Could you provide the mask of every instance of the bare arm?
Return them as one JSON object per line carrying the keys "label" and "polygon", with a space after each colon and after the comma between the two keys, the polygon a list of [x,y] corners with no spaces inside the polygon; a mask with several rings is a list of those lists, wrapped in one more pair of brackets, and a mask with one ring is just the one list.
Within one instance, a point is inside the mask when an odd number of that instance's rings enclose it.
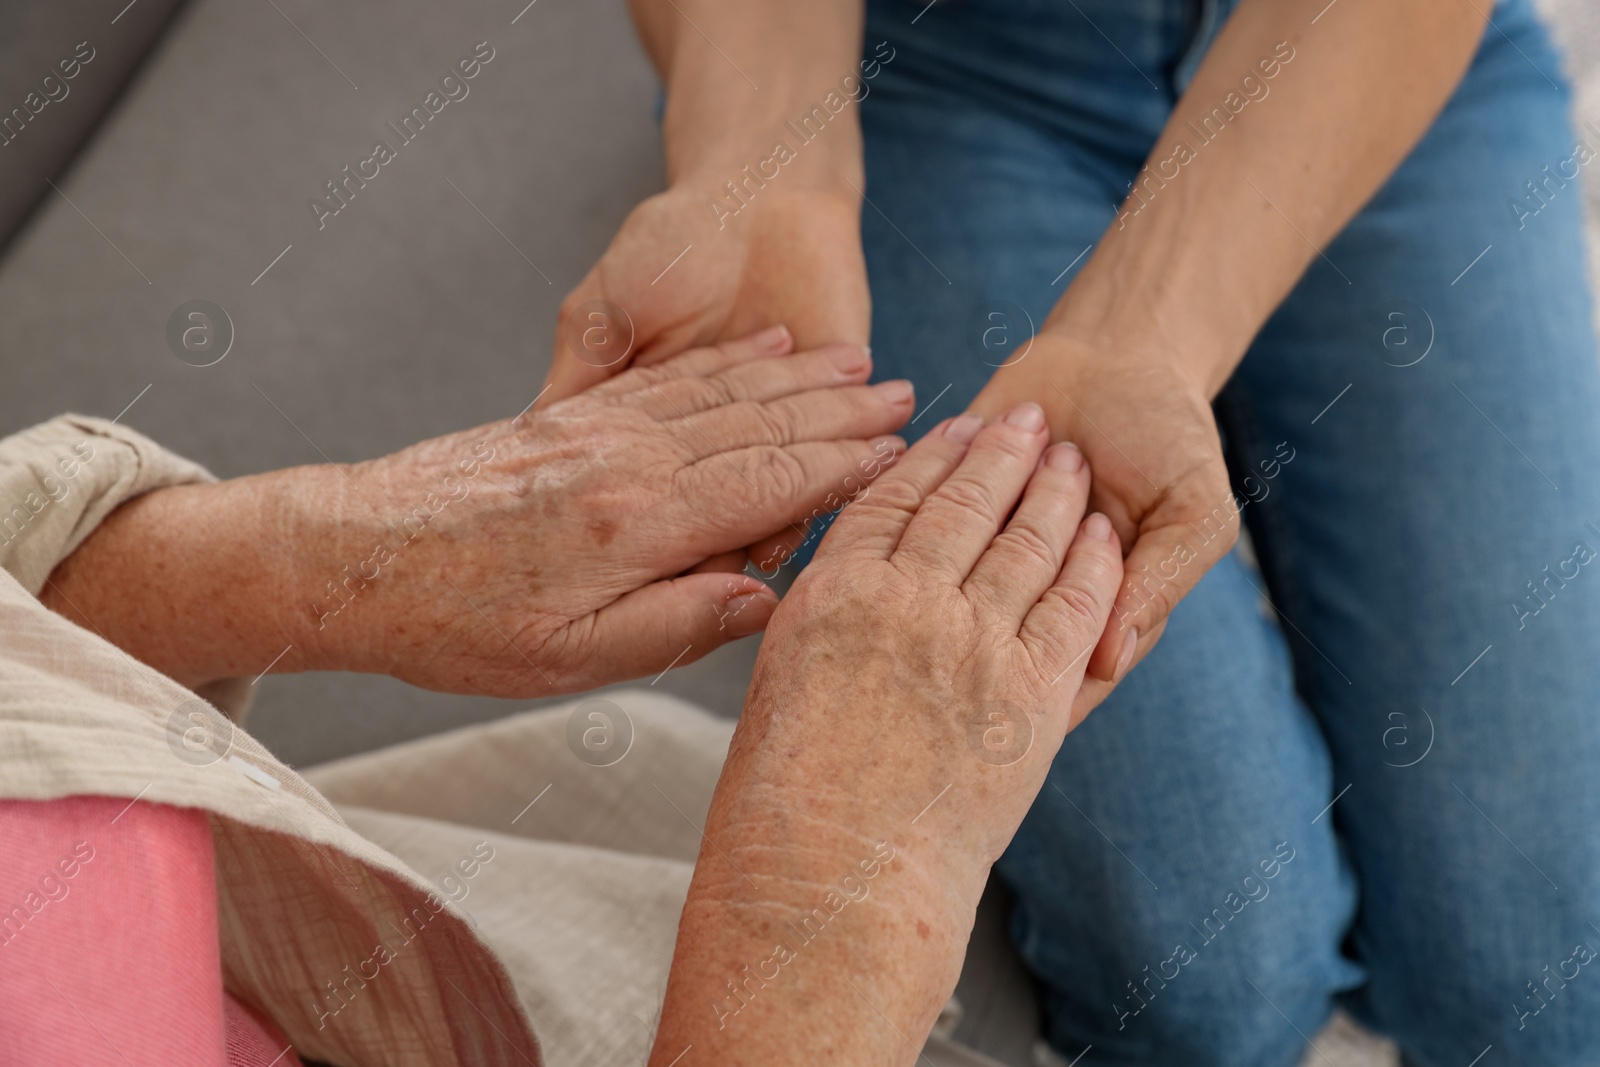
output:
{"label": "bare arm", "polygon": [[[1000,370],[973,405],[990,414],[1022,399],[1039,398],[1057,435],[1081,444],[1095,469],[1095,504],[1110,516],[1130,549],[1126,583],[1107,632],[1092,658],[1085,700],[1095,703],[1158,638],[1169,612],[1233,543],[1239,523],[1209,406],[1261,326],[1321,251],[1390,175],[1426,131],[1463,75],[1485,30],[1482,6],[1465,0],[1337,0],[1243,0],[1214,45],[1162,134],[1125,205],[1047,322],[1028,361]],[[1220,528],[1223,536],[1197,537],[1193,531]]]}
{"label": "bare arm", "polygon": [[387,457],[355,464],[302,467],[215,483],[160,488],[123,504],[54,570],[40,600],[148,664],[191,687],[219,678],[316,669],[381,673],[437,690],[521,697],[573,692],[693,660],[728,640],[761,630],[777,599],[769,588],[746,575],[700,571],[702,561],[772,535],[792,534],[832,499],[858,491],[892,463],[904,443],[890,435],[914,410],[908,382],[865,386],[871,361],[859,347],[845,344],[790,356],[791,339],[781,330],[640,368],[543,412],[425,441]]}
{"label": "bare arm", "polygon": [[[776,139],[794,137],[784,128],[838,87],[841,77],[858,69],[863,17],[863,0],[778,0],[756,4],[734,0],[630,0],[639,33],[665,84],[668,102],[663,126],[670,182],[698,175],[714,189],[737,173],[756,154],[764,155]],[[860,184],[861,158],[859,123],[853,109],[844,113],[845,124],[807,148],[804,169],[820,183],[836,184],[840,174]]]}
{"label": "bare arm", "polygon": [[[600,259],[562,304],[546,403],[568,396],[634,363],[651,363],[690,346],[736,336],[780,322],[790,327],[800,348],[841,340],[864,344],[868,340],[870,309],[860,237],[860,194],[863,178],[859,107],[883,65],[876,57],[862,58],[862,0],[632,0],[641,35],[661,73],[667,94],[664,132],[669,187],[637,205]],[[620,324],[625,355],[584,351],[583,326]]]}
{"label": "bare arm", "polygon": [[[1243,0],[1216,41],[1167,124],[1118,219],[1052,316],[1051,326],[1075,332],[1109,349],[1155,347],[1168,351],[1211,396],[1218,392],[1260,327],[1318,255],[1398,166],[1437,116],[1467,68],[1485,29],[1484,5],[1463,0],[1338,0]],[[1243,105],[1236,121],[1221,122],[1212,112],[1248,99],[1240,84],[1248,74],[1268,95]],[[1183,164],[1180,143],[1189,149],[1193,160]]]}
{"label": "bare arm", "polygon": [[[971,660],[941,655],[939,639],[961,631],[927,605],[901,618],[892,582],[828,582],[830,561],[821,553],[775,619],[707,827],[707,838],[686,908],[652,1065],[817,1063],[912,1064],[955,975],[983,877],[1039,786],[1030,761],[1052,756],[1066,696],[1053,687],[1041,706],[1013,693],[1033,722],[1033,749],[1012,765],[990,765],[962,748],[962,729],[999,695],[994,688],[937,685],[942,664],[984,663],[995,678],[1015,674],[990,644]],[[1312,260],[1419,140],[1465,69],[1484,25],[1471,4],[1445,0],[1387,5],[1368,0],[1342,0],[1311,26],[1324,1],[1243,0],[1150,157],[1158,167],[1233,92],[1245,74],[1271,88],[1172,177],[1153,187],[1112,228],[1040,337],[1038,354],[1000,373],[977,405],[992,415],[1025,398],[1045,401],[1054,433],[1090,450],[1096,493],[1136,547],[1126,566],[1163,560],[1213,504],[1232,499],[1207,407],[1262,323]],[[1222,536],[1203,546],[1211,555],[1180,568],[1159,607],[1120,605],[1149,648],[1170,606],[1232,542]],[[1179,491],[1157,501],[1124,491],[1117,451],[1049,386],[1058,382],[1145,470]],[[862,627],[898,670],[859,649],[830,653],[828,629],[804,622],[806,611],[843,616],[832,633]],[[1124,631],[1112,623],[1097,657],[1103,678],[1116,677]],[[875,492],[890,512],[927,441]],[[1110,688],[1091,682],[1071,717],[1074,722]],[[825,901],[843,897],[846,876],[857,897],[829,916]],[[846,511],[830,538],[851,533],[856,505]],[[826,921],[815,937],[803,920],[813,912]],[[1010,560],[1004,570],[1014,585],[1025,568]],[[913,735],[907,722],[921,722],[933,736]]]}

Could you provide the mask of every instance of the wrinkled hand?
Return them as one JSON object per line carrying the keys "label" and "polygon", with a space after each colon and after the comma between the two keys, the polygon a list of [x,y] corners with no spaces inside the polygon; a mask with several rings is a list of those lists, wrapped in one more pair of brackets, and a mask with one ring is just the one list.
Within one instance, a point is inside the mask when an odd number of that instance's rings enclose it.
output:
{"label": "wrinkled hand", "polygon": [[1211,407],[1203,389],[1180,374],[1168,360],[1135,352],[1108,353],[1046,332],[1039,335],[1027,357],[999,371],[971,406],[978,413],[995,413],[1023,399],[1038,400],[1046,409],[1053,438],[1075,442],[1088,458],[1094,476],[1089,505],[1108,515],[1129,550],[1125,563],[1126,577],[1107,629],[1089,663],[1091,679],[1081,699],[1080,712],[1097,704],[1159,638],[1171,609],[1237,541],[1239,519]]}
{"label": "wrinkled hand", "polygon": [[707,183],[687,182],[643,201],[629,216],[602,257],[564,301],[559,315],[546,405],[572,395],[633,365],[650,365],[690,347],[741,336],[778,322],[788,326],[801,349],[844,340],[864,345],[868,339],[870,308],[859,231],[859,203],[852,190],[820,192],[797,175],[783,174],[733,217],[720,217],[711,208],[713,198],[727,198]]}
{"label": "wrinkled hand", "polygon": [[[987,429],[974,414],[938,426],[862,497],[846,507],[772,619],[710,815],[682,922],[655,1052],[663,1065],[688,1043],[707,1062],[911,1062],[956,980],[986,874],[1024,818],[1067,731],[1086,661],[1109,616],[1121,575],[1121,546],[1105,516],[1083,517],[1090,479],[1080,451],[1067,443],[1050,448],[1042,410],[1028,404]],[[746,977],[745,963],[771,983],[751,998],[729,996]],[[824,927],[813,943],[802,923]]]}
{"label": "wrinkled hand", "polygon": [[[390,674],[426,688],[521,697],[575,691],[693,661],[725,641],[761,630],[777,601],[771,590],[755,579],[723,573],[685,573],[704,560],[802,523],[832,495],[858,492],[905,447],[890,434],[913,410],[907,382],[865,386],[871,361],[858,345],[837,345],[784,358],[787,336],[765,350],[753,339],[693,351],[654,367],[637,369],[522,419],[441,437],[349,470],[346,501],[337,506],[343,552],[301,570],[302,587],[335,586],[318,602],[315,639],[330,665]],[[351,572],[358,576],[356,588],[340,587]]]}
{"label": "wrinkled hand", "polygon": [[[1122,572],[1120,543],[1105,516],[1083,518],[1091,479],[1080,450],[1067,443],[1051,447],[1041,409],[1029,403],[987,427],[973,414],[938,426],[863,496],[846,507],[771,621],[729,763],[740,773],[762,763],[762,806],[785,807],[856,829],[904,838],[911,818],[947,784],[958,798],[917,830],[987,869],[1015,832],[1072,722],[1070,713],[1089,655],[1105,626]],[[863,826],[857,816],[874,813],[904,818],[896,825]]]}

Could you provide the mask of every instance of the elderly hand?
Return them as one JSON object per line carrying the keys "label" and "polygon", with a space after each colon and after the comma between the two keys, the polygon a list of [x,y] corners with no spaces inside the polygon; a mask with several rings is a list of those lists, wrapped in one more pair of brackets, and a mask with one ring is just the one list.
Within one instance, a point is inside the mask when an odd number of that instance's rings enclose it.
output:
{"label": "elderly hand", "polygon": [[1129,348],[1112,354],[1048,329],[1038,336],[1027,358],[998,372],[973,403],[973,410],[993,415],[1022,400],[1036,400],[1045,407],[1053,438],[1076,442],[1088,458],[1094,477],[1089,503],[1109,516],[1129,550],[1125,565],[1127,579],[1119,594],[1110,625],[1089,662],[1090,676],[1082,702],[1094,707],[1159,638],[1169,613],[1236,541],[1240,522],[1209,400],[1203,385],[1190,380],[1174,360]]}
{"label": "elderly hand", "polygon": [[367,463],[299,468],[220,483],[158,490],[121,507],[54,575],[45,602],[99,631],[135,656],[189,684],[262,670],[281,651],[274,670],[327,669],[384,673],[432,689],[524,697],[576,691],[692,661],[730,639],[761,630],[777,601],[767,586],[737,573],[688,573],[702,561],[798,525],[861,491],[905,446],[890,435],[913,411],[909,383],[865,384],[871,361],[858,345],[838,345],[790,356],[787,334],[694,350],[656,367],[634,370],[537,414],[441,437]]}
{"label": "elderly hand", "polygon": [[653,1063],[665,1064],[688,1043],[705,1062],[816,1063],[845,1048],[851,1063],[911,1063],[954,982],[988,870],[1019,826],[1069,728],[1086,661],[1106,625],[1122,573],[1120,542],[1105,515],[1083,517],[1091,476],[1078,449],[1050,443],[1042,410],[1027,403],[981,431],[982,419],[969,414],[932,431],[863,497],[847,506],[773,618],[713,806],[682,923]]}

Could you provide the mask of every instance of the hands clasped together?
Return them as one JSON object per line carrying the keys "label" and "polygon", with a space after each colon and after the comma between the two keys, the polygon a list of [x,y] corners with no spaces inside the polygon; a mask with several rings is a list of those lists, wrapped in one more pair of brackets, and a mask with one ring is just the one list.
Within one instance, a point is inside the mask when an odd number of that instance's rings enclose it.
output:
{"label": "hands clasped together", "polygon": [[[694,660],[728,640],[761,630],[778,602],[769,587],[740,573],[748,545],[797,543],[805,520],[852,487],[861,488],[903,452],[905,442],[891,435],[911,415],[912,391],[905,381],[865,386],[871,360],[860,346],[841,344],[791,356],[789,334],[781,328],[621,373],[597,387],[516,420],[435,439],[350,471],[356,499],[342,511],[376,538],[397,502],[450,472],[452,463],[484,439],[494,453],[476,472],[468,496],[440,513],[405,552],[409,574],[361,593],[372,605],[352,613],[351,634],[329,642],[341,660],[361,648],[365,667],[431,688],[527,697],[578,691]],[[398,629],[390,620],[402,614],[414,623]]]}
{"label": "hands clasped together", "polygon": [[[1052,445],[1043,409],[1024,402],[991,423],[974,413],[940,424],[910,451],[894,433],[915,410],[909,382],[869,384],[870,353],[846,342],[795,354],[788,330],[776,329],[625,370],[533,413],[430,440],[370,462],[322,465],[152,491],[121,506],[52,575],[43,600],[186,685],[271,670],[349,670],[388,674],[431,689],[530,697],[581,690],[685,663],[734,638],[768,628],[747,705],[704,832],[706,843],[685,910],[657,1047],[691,1042],[732,1062],[777,1053],[809,1060],[841,1040],[859,1048],[884,1039],[855,1002],[835,1002],[841,973],[912,1033],[925,1033],[953,984],[984,877],[1021,822],[1064,736],[1098,697],[1081,686],[1123,577],[1121,541],[1105,514],[1085,515],[1092,484],[1084,453],[1070,442]],[[809,951],[817,965],[794,972],[796,996],[827,1001],[828,1027],[787,997],[765,1002],[728,1031],[706,1006],[727,980],[730,961],[766,957],[785,917],[814,906],[816,889],[875,855],[884,876],[850,918],[857,931]],[[782,606],[770,588],[743,573],[747,551],[782,557],[805,537],[807,519],[850,501]],[[887,1046],[872,1061],[903,1058]]]}

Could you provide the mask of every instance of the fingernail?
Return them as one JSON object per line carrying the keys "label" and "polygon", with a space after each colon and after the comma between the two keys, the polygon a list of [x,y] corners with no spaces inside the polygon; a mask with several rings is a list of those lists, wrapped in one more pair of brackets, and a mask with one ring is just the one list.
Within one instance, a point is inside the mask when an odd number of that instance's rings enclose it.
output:
{"label": "fingernail", "polygon": [[837,345],[832,347],[829,354],[832,362],[838,370],[847,374],[860,371],[869,364],[869,356],[865,349],[852,345]]}
{"label": "fingernail", "polygon": [[1067,472],[1074,472],[1080,470],[1086,462],[1080,450],[1070,442],[1062,442],[1052,447],[1046,457],[1047,466]]}
{"label": "fingernail", "polygon": [[766,620],[755,604],[765,597],[758,593],[746,593],[733,598],[725,604],[722,622],[726,630],[734,636],[746,636],[762,629]]}
{"label": "fingernail", "polygon": [[1134,655],[1137,645],[1138,636],[1136,630],[1130,629],[1126,634],[1114,674],[1114,680],[1120,681],[1127,671]]}
{"label": "fingernail", "polygon": [[1105,542],[1110,540],[1113,528],[1108,518],[1103,513],[1095,512],[1084,521],[1083,532],[1087,537]]}
{"label": "fingernail", "polygon": [[1040,406],[1032,402],[1026,402],[1011,409],[1004,418],[1005,422],[1030,432],[1036,432],[1044,427],[1045,421],[1043,410]]}
{"label": "fingernail", "polygon": [[984,419],[979,415],[969,412],[955,419],[946,427],[945,436],[950,439],[962,443],[970,443],[984,426]]}
{"label": "fingernail", "polygon": [[880,397],[889,404],[900,404],[909,403],[914,395],[914,389],[912,383],[906,380],[894,380],[878,384],[874,388]]}
{"label": "fingernail", "polygon": [[761,351],[773,354],[779,353],[787,347],[789,340],[789,332],[786,326],[777,325],[758,332],[752,339],[752,343]]}

